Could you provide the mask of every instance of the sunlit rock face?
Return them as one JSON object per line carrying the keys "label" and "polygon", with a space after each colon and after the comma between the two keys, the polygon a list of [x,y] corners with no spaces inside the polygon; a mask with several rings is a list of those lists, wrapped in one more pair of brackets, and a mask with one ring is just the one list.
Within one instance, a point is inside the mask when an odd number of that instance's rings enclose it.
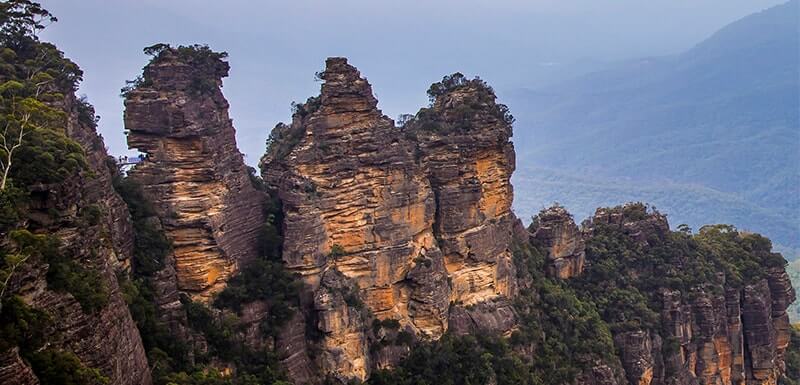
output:
{"label": "sunlit rock face", "polygon": [[130,176],[141,182],[147,195],[154,203],[167,235],[173,243],[177,288],[204,302],[223,288],[228,277],[236,271],[239,265],[256,256],[258,231],[263,223],[260,194],[252,186],[241,154],[236,147],[234,128],[228,114],[228,104],[221,92],[222,77],[227,76],[228,64],[219,60],[209,69],[190,64],[175,51],[169,49],[144,68],[144,82],[128,93],[125,102],[125,122],[129,147],[145,154],[145,159],[130,171]]}
{"label": "sunlit rock face", "polygon": [[510,123],[493,113],[495,102],[493,93],[482,83],[465,81],[462,85],[448,89],[436,95],[430,108],[424,109],[407,126],[418,142],[420,161],[430,181],[436,200],[436,217],[434,232],[444,256],[445,265],[452,282],[451,301],[458,304],[472,305],[500,295],[511,295],[514,291],[514,276],[509,247],[514,216],[511,211],[513,192],[510,179],[515,167],[515,153],[510,138],[512,133]]}
{"label": "sunlit rock face", "polygon": [[[267,154],[261,160],[262,175],[282,201],[284,213],[284,259],[289,268],[301,274],[312,291],[325,351],[320,367],[341,377],[366,378],[370,369],[370,359],[363,343],[364,332],[358,330],[364,319],[348,304],[339,300],[331,282],[350,281],[367,310],[378,319],[395,319],[414,334],[438,338],[448,329],[451,306],[473,305],[513,292],[513,272],[509,249],[512,221],[510,176],[514,166],[513,147],[509,141],[511,129],[506,123],[488,120],[468,134],[438,135],[418,132],[411,124],[401,129],[378,109],[370,84],[343,58],[329,58],[320,76],[323,81],[320,95],[298,106],[291,125],[278,124],[273,133]],[[458,104],[459,92],[472,92],[464,89],[447,96],[449,101],[439,103],[435,113],[447,120],[447,111]],[[513,323],[498,320],[496,324],[506,326]]]}
{"label": "sunlit rock face", "polygon": [[583,235],[569,213],[562,207],[556,205],[541,211],[534,219],[531,236],[547,250],[547,272],[549,276],[565,279],[581,275],[585,261],[585,246]]}

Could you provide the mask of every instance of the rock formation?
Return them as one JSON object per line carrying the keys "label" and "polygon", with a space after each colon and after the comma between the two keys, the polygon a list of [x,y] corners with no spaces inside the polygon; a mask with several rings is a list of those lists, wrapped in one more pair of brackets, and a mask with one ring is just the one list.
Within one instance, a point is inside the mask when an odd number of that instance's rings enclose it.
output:
{"label": "rock formation", "polygon": [[[107,153],[93,123],[82,120],[79,116],[74,95],[69,93],[60,107],[67,112],[66,134],[84,148],[88,170],[61,183],[36,186],[31,194],[28,228],[33,232],[53,234],[61,240],[59,252],[70,256],[84,267],[98,272],[108,294],[108,302],[97,311],[86,311],[72,294],[48,287],[48,265],[40,261],[25,265],[10,284],[14,292],[33,308],[45,312],[55,323],[51,329],[41,331],[50,349],[61,349],[73,352],[85,367],[95,368],[114,385],[151,384],[150,372],[141,339],[118,287],[116,272],[126,270],[131,263],[132,232],[126,207],[111,185],[111,174],[106,163]],[[38,384],[27,365],[19,359],[15,350],[1,354],[0,360],[0,383]],[[94,222],[82,218],[82,212],[100,207],[100,217]]]}
{"label": "rock formation", "polygon": [[222,77],[227,76],[228,64],[217,57],[204,58],[169,47],[145,67],[143,81],[126,95],[125,123],[129,147],[145,154],[144,159],[130,171],[130,176],[142,183],[146,194],[156,205],[156,209],[174,248],[174,261],[179,289],[192,295],[195,299],[206,300],[224,287],[226,279],[235,272],[240,264],[257,256],[257,235],[263,223],[262,198],[252,185],[241,154],[236,147],[235,132],[228,114],[228,104],[221,92]]}
{"label": "rock formation", "polygon": [[585,261],[585,247],[583,235],[573,220],[571,215],[561,206],[555,205],[540,212],[534,219],[531,237],[547,250],[547,272],[549,276],[566,279],[582,274]]}
{"label": "rock formation", "polygon": [[[629,384],[664,385],[714,384],[733,385],[775,385],[783,370],[783,356],[788,344],[790,329],[786,308],[796,297],[783,267],[765,267],[765,276],[739,288],[731,283],[710,281],[688,292],[659,288],[661,330],[628,330],[615,333],[614,340],[619,351]],[[588,225],[591,233],[591,227],[601,223],[619,228],[638,244],[647,247],[651,243],[668,236],[669,228],[666,217],[656,212],[642,215],[628,205],[613,209],[599,209]]]}
{"label": "rock formation", "polygon": [[423,109],[405,128],[416,135],[421,163],[430,181],[436,201],[436,218],[433,229],[443,254],[446,268],[451,280],[452,292],[450,296],[452,302],[472,305],[500,295],[509,296],[514,292],[514,276],[509,247],[511,240],[511,227],[515,218],[510,210],[514,192],[509,180],[515,167],[515,155],[513,145],[509,140],[512,134],[510,122],[503,113],[497,114],[498,106],[491,88],[479,80],[466,80],[459,74],[454,74],[431,88],[436,89],[441,83],[441,92],[429,93],[433,100],[430,108]]}
{"label": "rock formation", "polygon": [[[283,257],[289,268],[301,274],[315,292],[315,305],[328,354],[321,367],[344,377],[365,378],[369,368],[358,315],[333,296],[328,277],[341,274],[359,288],[357,295],[377,319],[395,319],[418,334],[438,338],[447,330],[450,307],[477,304],[513,292],[513,273],[509,249],[513,216],[510,210],[512,192],[509,179],[514,166],[509,124],[484,111],[495,106],[493,95],[476,108],[476,125],[468,132],[434,133],[410,125],[402,130],[379,111],[369,83],[343,58],[327,59],[321,94],[298,106],[291,125],[278,124],[273,133],[270,148],[261,162],[263,178],[278,192],[285,213]],[[476,84],[447,91],[429,111],[441,124],[450,124],[451,110],[465,104],[472,94],[485,91]]]}

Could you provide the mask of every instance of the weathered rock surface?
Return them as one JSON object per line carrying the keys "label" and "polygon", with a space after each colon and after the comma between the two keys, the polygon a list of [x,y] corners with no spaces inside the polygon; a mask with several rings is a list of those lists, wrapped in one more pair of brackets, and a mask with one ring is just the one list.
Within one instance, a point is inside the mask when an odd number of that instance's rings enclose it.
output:
{"label": "weathered rock surface", "polygon": [[[326,63],[321,94],[298,107],[291,125],[279,124],[273,132],[270,147],[261,162],[262,175],[282,201],[284,213],[284,259],[290,269],[300,273],[315,293],[315,306],[320,318],[319,327],[324,333],[322,370],[344,377],[364,378],[370,371],[365,333],[354,317],[354,307],[338,302],[323,278],[336,271],[359,288],[357,295],[376,319],[394,319],[421,335],[438,338],[448,329],[450,306],[474,305],[513,292],[515,283],[509,248],[513,218],[510,208],[512,191],[509,180],[514,164],[510,125],[486,115],[471,132],[445,135],[417,134],[413,128],[401,129],[379,111],[369,83],[343,58],[329,58]],[[446,124],[450,108],[457,108],[464,96],[475,91],[468,86],[444,95],[432,111]],[[496,320],[504,328],[514,322]],[[391,365],[383,357],[380,365]]]}
{"label": "weathered rock surface", "polygon": [[585,263],[585,247],[583,235],[569,213],[562,207],[556,205],[541,211],[534,220],[531,237],[547,250],[547,274],[552,277],[567,279],[581,274]]}
{"label": "weathered rock surface", "polygon": [[16,347],[0,353],[0,383],[6,384],[23,385],[39,385],[40,383],[30,367],[23,360],[19,355],[19,348]]}
{"label": "weathered rock surface", "polygon": [[[10,291],[21,297],[27,304],[48,314],[55,321],[51,329],[43,331],[49,348],[72,351],[85,366],[98,369],[114,385],[151,384],[150,372],[140,336],[119,290],[115,272],[126,270],[130,264],[132,241],[132,230],[126,206],[111,186],[111,174],[106,163],[107,155],[101,139],[97,134],[93,123],[81,120],[76,108],[74,95],[68,94],[62,107],[68,114],[66,133],[84,148],[89,170],[58,184],[35,187],[30,200],[30,218],[26,224],[30,231],[50,233],[61,240],[60,252],[70,256],[84,267],[99,272],[108,291],[108,303],[96,312],[86,312],[72,295],[66,292],[50,290],[47,283],[47,265],[42,262],[27,263],[11,283]],[[31,378],[30,369],[12,353],[4,356],[0,365],[0,383],[39,383]],[[88,208],[99,208],[100,216],[96,222],[88,221],[80,216]]]}
{"label": "weathered rock surface", "polygon": [[[629,385],[775,385],[783,370],[783,358],[790,334],[786,308],[796,297],[784,268],[772,267],[764,278],[739,288],[727,284],[720,278],[721,284],[709,282],[686,293],[675,290],[661,289],[661,333],[651,330],[636,330],[617,333],[614,337]],[[610,224],[621,229],[640,245],[646,246],[655,239],[667,236],[669,228],[665,217],[657,212],[641,217],[628,214],[625,205],[622,209],[598,210],[588,227],[598,223]]]}
{"label": "weathered rock surface", "polygon": [[436,216],[433,230],[444,257],[445,265],[452,282],[451,301],[458,304],[471,305],[502,295],[509,296],[516,290],[510,248],[513,223],[516,219],[510,209],[514,192],[509,180],[515,168],[515,155],[513,145],[509,140],[512,134],[511,124],[493,112],[497,105],[493,94],[483,82],[467,81],[436,96],[430,108],[424,109],[405,127],[416,136],[422,166],[427,174],[436,200]]}
{"label": "weathered rock surface", "polygon": [[322,342],[322,351],[320,360],[323,373],[330,374],[340,378],[366,378],[370,367],[368,351],[368,343],[366,333],[366,318],[361,305],[355,305],[358,295],[350,280],[337,270],[333,269],[326,271],[323,275],[321,285],[314,298],[314,308],[318,315],[318,322],[317,326],[324,335]]}
{"label": "weathered rock surface", "polygon": [[449,316],[449,330],[454,333],[461,335],[476,335],[481,333],[500,334],[506,334],[516,326],[517,320],[516,311],[506,298],[498,297],[497,299],[488,301],[481,302],[476,305],[468,307],[457,306],[452,309]]}
{"label": "weathered rock surface", "polygon": [[178,281],[177,288],[204,302],[225,286],[226,279],[237,270],[240,264],[256,256],[258,230],[263,223],[260,194],[253,188],[241,154],[236,147],[235,132],[228,114],[228,104],[221,92],[222,77],[227,76],[228,64],[218,60],[209,69],[191,62],[172,49],[168,49],[144,69],[144,82],[128,93],[125,102],[125,122],[129,147],[145,154],[145,159],[131,170],[129,175],[142,183],[146,194],[154,204],[174,248],[174,266]]}

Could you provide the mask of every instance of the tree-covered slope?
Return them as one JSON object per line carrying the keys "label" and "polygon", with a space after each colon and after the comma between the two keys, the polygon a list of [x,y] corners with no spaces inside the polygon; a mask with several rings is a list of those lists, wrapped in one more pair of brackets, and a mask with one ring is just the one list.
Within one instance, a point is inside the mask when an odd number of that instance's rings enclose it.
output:
{"label": "tree-covered slope", "polygon": [[[675,223],[685,222],[700,226],[699,215],[727,212],[736,214],[719,216],[719,221],[732,223],[771,235],[779,245],[800,247],[800,195],[798,191],[800,184],[800,77],[798,73],[798,1],[791,1],[732,23],[690,50],[678,55],[636,60],[544,89],[513,92],[506,97],[517,118],[515,141],[519,149],[520,173],[533,180],[530,187],[520,186],[524,192],[535,191],[542,177],[533,167],[542,167],[583,180],[602,181],[593,187],[601,195],[614,195],[613,190],[620,180],[630,181],[629,198],[669,203],[661,207],[675,215]],[[589,197],[591,193],[564,179],[565,195],[559,195],[559,200],[578,214],[590,212],[598,201]],[[516,206],[526,217],[549,201]],[[779,218],[790,218],[787,230],[776,234],[775,227],[785,227],[787,221]],[[685,215],[682,206],[694,206]],[[582,202],[592,200],[592,208]],[[652,196],[651,191],[664,190]]]}

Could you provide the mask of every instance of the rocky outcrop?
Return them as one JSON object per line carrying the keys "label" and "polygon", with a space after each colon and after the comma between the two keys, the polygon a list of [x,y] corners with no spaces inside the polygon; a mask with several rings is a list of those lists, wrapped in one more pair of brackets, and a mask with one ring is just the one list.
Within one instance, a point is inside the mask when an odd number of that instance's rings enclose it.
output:
{"label": "rocky outcrop", "polygon": [[[263,176],[277,191],[284,210],[284,238],[283,258],[289,268],[301,274],[311,290],[318,291],[314,305],[329,316],[319,318],[325,332],[324,345],[334,345],[341,339],[335,327],[349,323],[331,318],[350,314],[346,308],[332,308],[327,294],[331,289],[322,284],[322,277],[329,271],[337,270],[360,288],[359,296],[376,317],[399,319],[426,333],[439,336],[445,329],[448,304],[448,291],[440,252],[432,231],[435,210],[433,193],[425,175],[415,162],[413,144],[405,140],[392,121],[379,111],[370,86],[345,59],[328,59],[321,96],[299,106],[291,126],[279,125],[272,137],[278,136],[261,163]],[[344,367],[336,368],[326,364],[328,371],[356,375],[363,379],[367,372],[365,351],[358,342],[353,342],[353,348],[340,351],[330,363],[341,363]],[[430,276],[411,272],[432,266],[430,261],[438,261],[438,272]]]}
{"label": "rocky outcrop", "polygon": [[509,247],[515,218],[510,210],[514,192],[509,180],[515,168],[515,152],[510,139],[512,132],[510,117],[496,111],[504,106],[497,104],[491,88],[478,79],[468,81],[460,74],[454,74],[433,85],[429,94],[433,100],[432,105],[422,111],[404,127],[416,137],[420,161],[429,179],[436,201],[436,215],[433,230],[444,258],[445,266],[452,282],[451,300],[457,304],[472,305],[501,295],[510,297],[515,289],[513,267]]}
{"label": "rocky outcrop", "polygon": [[[514,292],[513,271],[509,249],[512,222],[510,177],[514,163],[509,124],[481,111],[495,107],[493,94],[476,107],[477,124],[469,132],[429,133],[409,125],[403,130],[379,111],[369,83],[344,58],[330,58],[320,76],[323,81],[321,95],[297,106],[291,125],[279,124],[272,133],[269,148],[261,163],[262,175],[283,202],[285,238],[282,257],[289,268],[299,273],[315,294],[315,310],[319,315],[319,329],[324,331],[322,369],[344,377],[365,378],[370,370],[364,332],[354,316],[353,305],[337,301],[325,279],[335,271],[358,288],[356,295],[377,319],[395,319],[418,334],[438,339],[448,328],[451,306],[473,305]],[[450,124],[451,110],[466,104],[472,94],[486,92],[476,84],[447,91],[427,112],[443,124]],[[506,328],[509,320],[497,320]],[[381,366],[391,365],[381,358]]]}
{"label": "rocky outcrop", "polygon": [[[695,287],[689,293],[665,288],[659,289],[661,330],[630,330],[617,332],[614,337],[629,385],[668,385],[775,385],[783,370],[783,357],[790,334],[786,308],[796,298],[785,271],[782,267],[765,267],[766,271],[764,277],[741,286],[726,283],[723,276]],[[656,212],[642,214],[640,207],[633,204],[613,209],[599,209],[587,228],[590,233],[593,225],[601,223],[619,228],[642,248],[656,244],[668,236],[669,228],[666,217]]]}
{"label": "rocky outcrop", "polygon": [[512,305],[506,298],[499,297],[496,299],[482,302],[470,307],[454,306],[449,315],[449,331],[459,335],[476,335],[481,333],[498,334],[507,334],[516,327],[517,319],[516,311]]}
{"label": "rocky outcrop", "polygon": [[358,297],[357,288],[352,286],[351,281],[336,269],[326,270],[323,275],[321,285],[314,298],[314,309],[318,315],[317,327],[324,335],[322,342],[322,351],[320,360],[323,373],[330,374],[340,378],[366,378],[370,367],[368,351],[365,310]]}
{"label": "rocky outcrop", "polygon": [[534,219],[531,229],[531,236],[536,242],[547,250],[547,264],[546,268],[548,276],[566,279],[577,276],[582,273],[585,261],[585,247],[583,235],[569,213],[563,207],[555,205],[540,212]]}
{"label": "rocky outcrop", "polygon": [[204,51],[186,52],[168,47],[145,67],[143,81],[125,95],[125,121],[129,147],[145,154],[144,159],[128,173],[143,185],[146,195],[154,203],[167,235],[173,244],[177,288],[204,302],[224,287],[226,281],[237,269],[239,265],[256,256],[258,231],[263,223],[262,198],[252,185],[241,154],[236,147],[235,132],[228,114],[228,104],[221,92],[222,77],[227,76],[228,64]]}

